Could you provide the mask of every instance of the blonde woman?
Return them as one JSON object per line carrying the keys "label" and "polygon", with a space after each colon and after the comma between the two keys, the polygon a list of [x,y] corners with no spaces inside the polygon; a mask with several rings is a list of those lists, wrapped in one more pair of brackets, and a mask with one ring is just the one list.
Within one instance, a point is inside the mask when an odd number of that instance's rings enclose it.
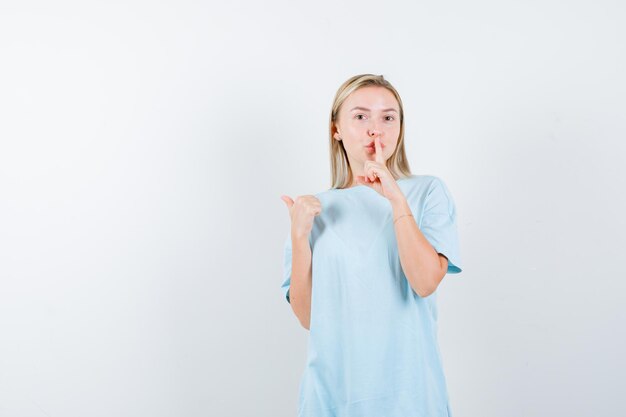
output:
{"label": "blonde woman", "polygon": [[412,417],[452,417],[437,338],[436,290],[446,273],[461,273],[461,267],[454,200],[444,182],[434,175],[411,175],[404,148],[404,115],[401,98],[395,88],[381,75],[363,74],[348,79],[337,91],[330,115],[330,151],[332,174],[332,188],[313,195],[301,195],[294,200],[287,196],[280,196],[289,209],[291,229],[285,243],[283,293],[302,326],[310,331],[307,363],[300,382],[298,416],[303,417]]}

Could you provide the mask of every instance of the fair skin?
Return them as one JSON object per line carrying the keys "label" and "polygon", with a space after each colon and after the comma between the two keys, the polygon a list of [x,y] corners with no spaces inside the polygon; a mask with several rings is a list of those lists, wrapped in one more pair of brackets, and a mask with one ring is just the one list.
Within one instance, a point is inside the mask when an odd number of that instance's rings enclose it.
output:
{"label": "fair skin", "polygon": [[[364,180],[368,168],[367,163],[375,160],[376,150],[373,142],[376,137],[380,139],[382,159],[387,160],[393,153],[397,145],[400,131],[400,122],[399,105],[393,94],[384,87],[370,86],[360,88],[350,94],[340,107],[333,135],[334,139],[342,142],[348,158],[351,169],[353,181],[350,187],[360,185],[359,179]],[[399,190],[388,187],[389,192],[399,192]],[[398,195],[384,196],[389,199]],[[371,180],[375,179],[370,176]],[[376,190],[380,192],[380,188]]]}
{"label": "fair skin", "polygon": [[[341,140],[347,153],[354,180],[351,186],[363,185],[371,188],[389,201],[393,214],[395,231],[401,265],[409,284],[418,295],[426,297],[434,292],[447,272],[448,262],[446,257],[437,253],[419,229],[411,214],[410,207],[396,180],[386,167],[386,161],[395,151],[400,133],[399,105],[393,94],[384,87],[370,86],[360,88],[350,94],[341,106],[333,136],[335,140]],[[292,309],[303,327],[309,330],[312,281],[311,260],[312,256],[308,238],[312,228],[314,217],[322,212],[321,203],[314,195],[297,196],[295,201],[288,196],[280,196],[287,206],[291,218],[292,260],[292,278],[289,292]]]}
{"label": "fair skin", "polygon": [[322,209],[319,199],[312,195],[305,195],[296,197],[295,201],[288,196],[282,195],[281,199],[285,202],[289,211],[291,223],[292,267],[289,294],[291,308],[303,327],[308,330],[310,326],[310,313],[312,286],[312,253],[308,238],[313,226],[314,217],[320,214]]}

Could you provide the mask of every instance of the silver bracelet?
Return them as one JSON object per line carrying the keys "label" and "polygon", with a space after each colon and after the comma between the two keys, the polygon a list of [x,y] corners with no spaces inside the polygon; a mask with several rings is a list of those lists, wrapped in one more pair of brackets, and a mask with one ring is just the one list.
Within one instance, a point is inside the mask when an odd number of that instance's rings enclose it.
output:
{"label": "silver bracelet", "polygon": [[394,220],[394,224],[395,226],[395,222],[402,217],[407,216],[414,216],[411,214],[404,214],[399,216]]}

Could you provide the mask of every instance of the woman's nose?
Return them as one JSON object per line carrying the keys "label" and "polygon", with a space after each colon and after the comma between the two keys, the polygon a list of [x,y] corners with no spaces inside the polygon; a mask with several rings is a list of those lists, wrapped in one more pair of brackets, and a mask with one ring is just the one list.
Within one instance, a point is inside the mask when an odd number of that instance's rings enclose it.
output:
{"label": "woman's nose", "polygon": [[381,129],[376,121],[372,121],[372,122],[369,127],[369,136],[374,137],[377,135],[382,135],[382,129]]}
{"label": "woman's nose", "polygon": [[369,136],[374,137],[378,135],[382,135],[382,131],[380,129],[374,128],[370,128],[369,131]]}

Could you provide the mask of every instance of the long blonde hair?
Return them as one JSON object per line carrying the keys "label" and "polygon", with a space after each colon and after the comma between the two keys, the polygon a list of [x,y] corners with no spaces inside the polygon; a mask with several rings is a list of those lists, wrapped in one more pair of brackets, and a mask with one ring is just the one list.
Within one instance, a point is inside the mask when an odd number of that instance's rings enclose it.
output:
{"label": "long blonde hair", "polygon": [[382,75],[366,74],[360,74],[350,78],[340,86],[334,98],[331,110],[329,128],[330,150],[331,174],[331,188],[345,188],[353,182],[352,173],[346,151],[343,145],[343,141],[335,140],[332,135],[336,132],[336,123],[339,111],[343,103],[351,93],[362,87],[371,86],[378,86],[383,87],[390,91],[395,97],[399,105],[400,125],[400,131],[396,148],[391,156],[386,162],[387,167],[395,179],[405,178],[411,175],[409,166],[404,147],[404,115],[402,102],[398,92]]}

